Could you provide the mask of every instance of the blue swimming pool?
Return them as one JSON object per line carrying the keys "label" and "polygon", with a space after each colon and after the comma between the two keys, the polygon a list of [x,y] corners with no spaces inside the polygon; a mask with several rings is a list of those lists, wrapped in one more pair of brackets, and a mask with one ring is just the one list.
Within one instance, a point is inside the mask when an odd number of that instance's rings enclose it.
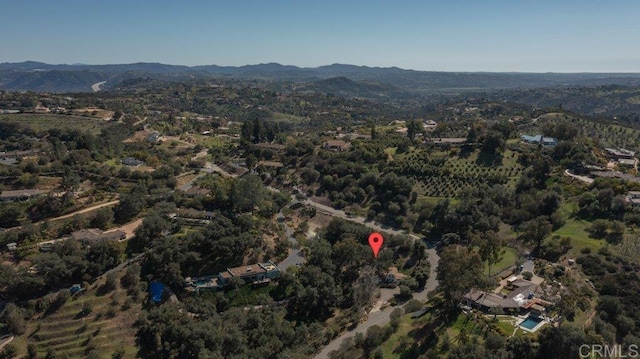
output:
{"label": "blue swimming pool", "polygon": [[533,330],[541,321],[542,323],[542,319],[537,317],[528,316],[524,321],[519,324],[520,326],[529,330]]}

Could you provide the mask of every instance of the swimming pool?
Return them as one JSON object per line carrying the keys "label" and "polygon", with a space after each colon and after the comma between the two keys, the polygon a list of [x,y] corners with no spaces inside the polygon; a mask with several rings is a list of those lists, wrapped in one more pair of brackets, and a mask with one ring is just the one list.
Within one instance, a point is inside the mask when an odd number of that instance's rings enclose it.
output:
{"label": "swimming pool", "polygon": [[533,330],[541,321],[542,323],[542,319],[537,317],[528,316],[524,321],[519,324],[520,326],[529,330]]}

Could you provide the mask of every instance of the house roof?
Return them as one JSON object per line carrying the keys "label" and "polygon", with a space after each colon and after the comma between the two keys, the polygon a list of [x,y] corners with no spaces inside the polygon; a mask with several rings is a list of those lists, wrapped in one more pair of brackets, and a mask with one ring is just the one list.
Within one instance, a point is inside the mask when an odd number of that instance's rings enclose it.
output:
{"label": "house roof", "polygon": [[475,302],[478,305],[490,308],[517,308],[525,305],[529,300],[529,293],[534,293],[539,287],[534,283],[521,279],[515,281],[511,284],[517,288],[506,295],[485,292],[477,289],[473,289],[464,296],[465,299]]}
{"label": "house roof", "polygon": [[253,264],[251,265],[241,266],[239,267],[229,268],[226,270],[232,274],[232,275],[242,277],[252,276],[258,274],[262,273],[266,273],[266,270],[263,268],[258,264]]}
{"label": "house roof", "polygon": [[188,195],[200,195],[204,196],[208,195],[211,191],[211,190],[203,188],[197,186],[193,186],[186,191],[184,192]]}
{"label": "house roof", "polygon": [[525,134],[520,136],[521,140],[531,143],[553,144],[555,144],[559,141],[555,138],[551,137],[545,137],[539,134],[534,136],[528,135]]}
{"label": "house roof", "polygon": [[614,156],[618,156],[631,157],[635,156],[635,152],[629,150],[623,149],[605,148],[606,151],[614,155]]}
{"label": "house roof", "polygon": [[467,138],[433,138],[432,141],[433,143],[440,144],[450,143],[451,144],[461,144],[466,142],[467,140]]}
{"label": "house roof", "polygon": [[45,191],[36,189],[22,189],[20,190],[12,190],[2,191],[0,194],[0,198],[6,198],[25,197],[29,197],[45,193]]}
{"label": "house roof", "polygon": [[254,146],[261,148],[276,150],[282,150],[286,147],[284,145],[271,143],[258,143]]}
{"label": "house roof", "polygon": [[350,144],[344,141],[340,140],[329,140],[325,142],[325,145],[330,148],[334,148],[336,147],[343,148],[347,148],[351,145]]}
{"label": "house roof", "polygon": [[504,297],[500,295],[493,293],[489,293],[474,289],[472,291],[465,295],[465,298],[470,300],[482,306],[490,308],[517,308],[521,306],[517,301],[512,298]]}

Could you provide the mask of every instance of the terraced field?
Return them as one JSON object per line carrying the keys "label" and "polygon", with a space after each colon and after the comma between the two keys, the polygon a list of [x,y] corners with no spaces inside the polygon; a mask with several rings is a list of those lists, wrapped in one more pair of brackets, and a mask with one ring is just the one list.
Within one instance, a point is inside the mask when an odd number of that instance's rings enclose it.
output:
{"label": "terraced field", "polygon": [[[117,352],[123,353],[122,358],[132,358],[136,356],[135,339],[135,329],[133,325],[140,313],[141,305],[133,303],[122,288],[118,288],[110,293],[101,296],[96,294],[100,281],[91,286],[87,293],[74,296],[62,307],[52,314],[43,316],[30,322],[30,327],[27,331],[25,345],[34,344],[38,351],[39,356],[44,357],[49,350],[53,349],[58,357],[68,357],[73,358],[86,357],[91,353],[92,357],[110,358]],[[90,313],[83,315],[83,309],[91,307]]]}

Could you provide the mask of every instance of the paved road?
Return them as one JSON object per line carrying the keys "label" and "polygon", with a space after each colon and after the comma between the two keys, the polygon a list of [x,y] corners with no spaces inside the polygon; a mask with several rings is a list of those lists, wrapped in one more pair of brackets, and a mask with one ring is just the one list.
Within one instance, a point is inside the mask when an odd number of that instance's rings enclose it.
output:
{"label": "paved road", "polygon": [[91,87],[94,93],[95,92],[99,92],[101,90],[101,86],[105,84],[107,82],[105,81],[101,81],[103,82],[99,82],[92,85]]}
{"label": "paved road", "polygon": [[[283,223],[285,230],[285,234],[287,238],[291,242],[292,247],[289,251],[289,255],[282,261],[278,265],[281,271],[286,271],[286,269],[290,267],[295,265],[302,264],[306,261],[301,251],[298,247],[298,243],[296,239],[293,235],[295,231],[285,223]],[[282,217],[283,215],[281,211],[278,215],[278,217]]]}
{"label": "paved road", "polygon": [[565,171],[565,175],[575,178],[588,184],[590,184],[594,182],[594,179],[584,176],[576,175],[572,173],[571,173],[569,169],[568,169],[566,170]]}

